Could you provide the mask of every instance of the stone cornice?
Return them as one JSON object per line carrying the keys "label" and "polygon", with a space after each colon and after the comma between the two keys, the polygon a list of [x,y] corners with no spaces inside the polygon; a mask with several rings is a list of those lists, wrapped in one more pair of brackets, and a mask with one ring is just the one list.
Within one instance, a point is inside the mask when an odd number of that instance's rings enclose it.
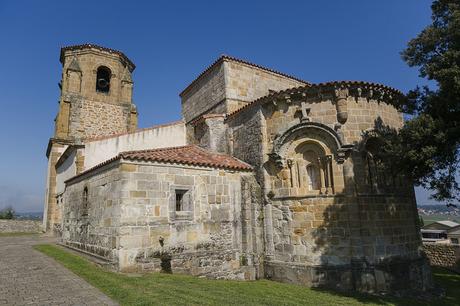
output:
{"label": "stone cornice", "polygon": [[120,51],[109,48],[104,47],[93,44],[83,44],[79,45],[76,45],[61,47],[60,58],[61,63],[64,63],[65,52],[68,51],[81,50],[85,50],[85,49],[89,50],[94,49],[116,55],[126,62],[128,67],[131,73],[134,70],[136,66],[135,65],[125,54]]}
{"label": "stone cornice", "polygon": [[[398,108],[401,103],[406,97],[401,91],[391,87],[376,83],[360,81],[334,81],[325,83],[311,84],[306,85],[272,93],[256,100],[227,115],[228,120],[249,109],[258,105],[262,105],[266,103],[277,103],[277,101],[284,101],[288,104],[295,100],[316,99],[314,98],[325,99],[331,99],[336,103],[341,100],[348,99],[348,97],[361,98],[365,98],[371,100],[381,101],[392,105]],[[338,121],[346,121],[345,116]]]}

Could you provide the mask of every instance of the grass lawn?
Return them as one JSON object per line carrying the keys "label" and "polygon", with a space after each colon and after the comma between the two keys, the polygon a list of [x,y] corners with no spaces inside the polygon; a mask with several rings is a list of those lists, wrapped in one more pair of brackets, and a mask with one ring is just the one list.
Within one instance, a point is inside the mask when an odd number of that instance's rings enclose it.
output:
{"label": "grass lawn", "polygon": [[[221,280],[211,280],[184,275],[153,273],[137,276],[132,276],[106,271],[83,258],[54,245],[39,245],[34,248],[53,258],[122,305],[429,305],[410,300],[405,300],[387,297],[378,297],[363,295],[346,295],[335,292],[298,286],[263,280],[249,282]],[[437,282],[447,289],[447,295],[445,299],[432,302],[432,305],[460,305],[460,275],[453,274],[443,270],[435,270],[435,278]]]}
{"label": "grass lawn", "polygon": [[37,235],[40,233],[34,232],[0,232],[0,237],[8,237],[25,236],[33,235]]}

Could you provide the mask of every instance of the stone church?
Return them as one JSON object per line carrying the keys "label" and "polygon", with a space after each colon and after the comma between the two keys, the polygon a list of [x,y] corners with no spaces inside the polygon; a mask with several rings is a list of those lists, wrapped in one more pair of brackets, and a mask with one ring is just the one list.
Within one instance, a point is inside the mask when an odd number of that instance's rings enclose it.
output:
{"label": "stone church", "polygon": [[137,128],[137,109],[132,100],[134,63],[122,52],[91,44],[63,47],[59,55],[62,66],[61,94],[54,135],[49,141],[47,152],[48,162],[44,227],[60,236],[62,244],[105,260],[120,272],[162,271],[225,279],[253,280],[263,278],[312,286],[326,286],[342,290],[381,292],[406,289],[423,290],[431,287],[431,273],[421,249],[416,203],[412,184],[404,177],[387,175],[373,158],[379,143],[364,134],[380,123],[396,128],[403,126],[403,116],[395,107],[404,96],[400,91],[384,85],[361,81],[335,81],[316,84],[233,57],[221,56],[193,80],[180,94],[182,109],[182,121],[141,129]]}

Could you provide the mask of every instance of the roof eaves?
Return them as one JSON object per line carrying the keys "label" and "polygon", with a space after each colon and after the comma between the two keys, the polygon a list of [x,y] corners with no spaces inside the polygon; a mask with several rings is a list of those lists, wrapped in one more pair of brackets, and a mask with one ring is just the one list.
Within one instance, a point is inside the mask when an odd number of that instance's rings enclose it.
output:
{"label": "roof eaves", "polygon": [[66,184],[75,180],[87,174],[103,167],[121,159],[120,155],[118,155],[114,157],[94,166],[64,181],[65,185]]}
{"label": "roof eaves", "polygon": [[267,100],[277,97],[284,94],[287,94],[302,90],[308,90],[321,88],[328,87],[333,87],[366,86],[371,87],[376,89],[380,89],[392,92],[396,95],[403,96],[405,95],[399,90],[395,88],[381,84],[372,82],[360,81],[332,81],[330,82],[326,82],[314,84],[308,84],[279,91],[273,92],[265,96],[259,98],[226,115],[226,120],[230,119],[239,113],[264,102]]}
{"label": "roof eaves", "polygon": [[64,55],[65,51],[72,50],[86,49],[93,48],[110,53],[119,55],[121,57],[131,66],[130,69],[131,73],[136,68],[135,64],[122,52],[117,50],[101,46],[95,44],[85,43],[86,44],[74,45],[73,45],[61,47],[60,55],[60,59],[61,63],[63,63]]}

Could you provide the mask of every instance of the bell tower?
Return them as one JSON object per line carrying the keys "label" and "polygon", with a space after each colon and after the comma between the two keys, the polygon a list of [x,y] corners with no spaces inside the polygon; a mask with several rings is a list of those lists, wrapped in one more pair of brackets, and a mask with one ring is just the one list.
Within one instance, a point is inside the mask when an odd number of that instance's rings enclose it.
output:
{"label": "bell tower", "polygon": [[59,111],[56,121],[55,137],[73,140],[80,140],[132,131],[137,128],[137,112],[132,100],[133,83],[131,76],[135,66],[124,54],[118,51],[94,45],[87,44],[62,48],[60,58],[63,68],[61,84],[61,94]]}
{"label": "bell tower", "polygon": [[46,230],[52,229],[60,220],[60,212],[56,202],[56,172],[55,165],[61,155],[70,145],[82,145],[88,139],[133,131],[137,130],[137,111],[132,99],[133,83],[131,75],[135,68],[134,63],[125,55],[119,51],[91,44],[63,47],[60,51],[60,61],[63,67],[61,80],[59,84],[61,91],[59,102],[59,109],[55,122],[54,136],[50,139],[47,150],[48,164],[47,184],[44,217],[44,226]]}

